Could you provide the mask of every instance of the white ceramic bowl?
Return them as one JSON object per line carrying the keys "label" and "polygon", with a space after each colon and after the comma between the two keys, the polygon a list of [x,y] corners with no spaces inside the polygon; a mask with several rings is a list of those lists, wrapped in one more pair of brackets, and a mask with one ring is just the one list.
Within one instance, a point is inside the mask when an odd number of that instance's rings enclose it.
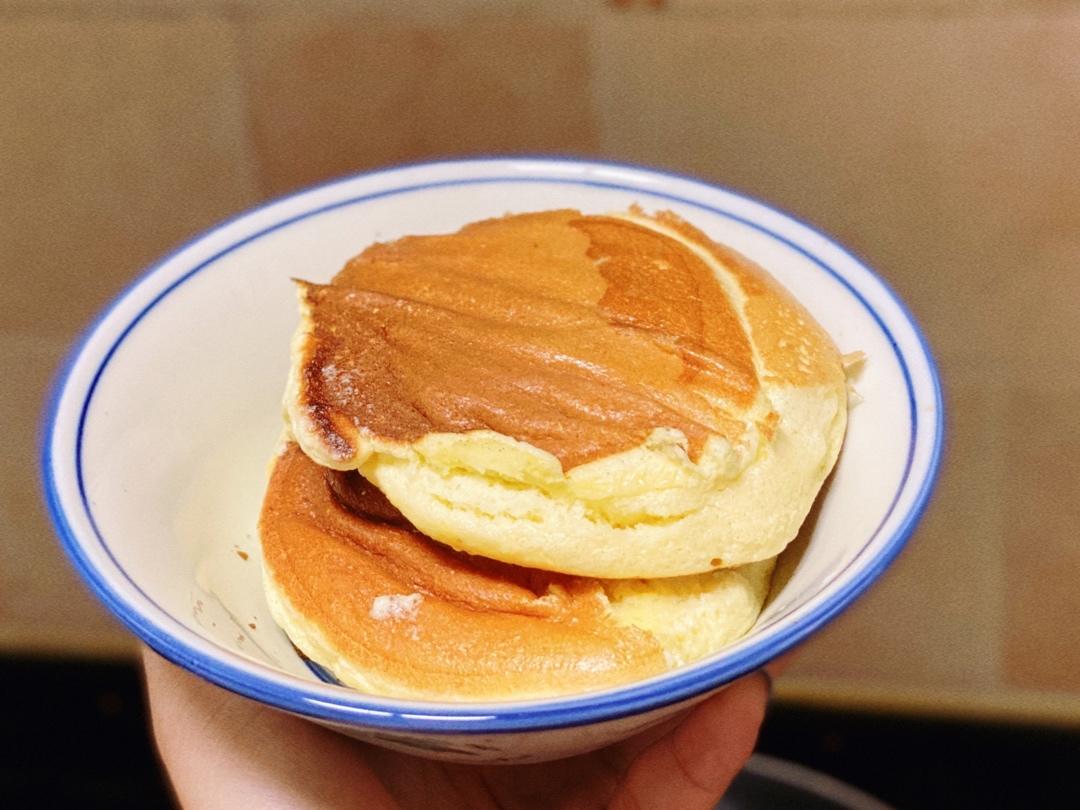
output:
{"label": "white ceramic bowl", "polygon": [[[332,182],[262,206],[206,232],[156,265],[120,296],[86,333],[62,370],[49,406],[42,460],[45,489],[54,523],[73,562],[99,598],[140,638],[164,656],[225,688],[377,743],[427,755],[473,761],[524,761],[569,755],[621,738],[697,701],[802,641],[854,600],[888,565],[910,535],[932,489],[942,442],[942,403],[937,375],[925,341],[899,298],[859,260],[820,233],[769,206],[697,180],[630,166],[542,157],[443,162],[394,168]],[[623,209],[633,203],[674,212],[765,266],[807,306],[844,352],[860,350],[868,355],[842,456],[806,543],[749,636],[715,656],[649,680],[586,695],[526,702],[444,704],[377,698],[325,682],[299,658],[270,618],[262,596],[254,528],[271,455],[282,427],[280,404],[297,310],[290,276],[325,282],[367,244],[408,234],[447,232],[473,220],[523,211],[572,206],[591,213]]]}

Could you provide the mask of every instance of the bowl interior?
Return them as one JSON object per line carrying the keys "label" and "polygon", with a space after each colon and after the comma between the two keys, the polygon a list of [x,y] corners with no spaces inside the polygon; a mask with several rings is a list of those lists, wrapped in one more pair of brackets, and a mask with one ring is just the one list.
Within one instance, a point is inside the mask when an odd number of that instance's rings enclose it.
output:
{"label": "bowl interior", "polygon": [[514,212],[569,206],[601,214],[637,203],[649,211],[669,209],[763,265],[804,303],[844,352],[861,350],[869,357],[854,386],[863,400],[853,409],[843,453],[815,519],[751,635],[720,655],[692,667],[685,683],[723,680],[751,668],[806,635],[850,601],[897,552],[926,498],[940,446],[940,401],[934,369],[916,328],[887,288],[855,259],[805,226],[755,202],[693,181],[633,168],[561,161],[503,160],[417,166],[344,180],[279,201],[218,227],[164,260],[124,294],[93,328],[71,360],[54,402],[46,451],[46,484],[58,525],[81,572],[113,610],[158,650],[217,681],[278,704],[285,693],[330,704],[376,706],[394,714],[396,705],[320,683],[272,621],[263,600],[255,525],[271,456],[282,432],[281,399],[297,311],[291,277],[324,282],[365,245],[403,235],[451,231],[472,220]]}

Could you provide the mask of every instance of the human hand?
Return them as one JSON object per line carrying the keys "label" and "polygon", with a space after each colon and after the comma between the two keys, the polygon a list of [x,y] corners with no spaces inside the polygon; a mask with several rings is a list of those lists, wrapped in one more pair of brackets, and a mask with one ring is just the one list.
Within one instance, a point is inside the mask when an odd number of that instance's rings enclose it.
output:
{"label": "human hand", "polygon": [[762,670],[740,679],[682,716],[608,748],[555,762],[512,766],[477,766],[430,761],[366,744],[216,687],[144,650],[143,659],[155,741],[180,804],[193,810],[242,807],[292,809],[454,807],[471,808],[713,808],[751,754],[764,714],[771,676]]}

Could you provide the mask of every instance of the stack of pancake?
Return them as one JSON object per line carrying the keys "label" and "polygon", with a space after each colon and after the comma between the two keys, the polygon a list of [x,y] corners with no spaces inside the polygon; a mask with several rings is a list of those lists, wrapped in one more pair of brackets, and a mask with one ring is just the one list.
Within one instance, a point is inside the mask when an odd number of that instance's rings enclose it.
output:
{"label": "stack of pancake", "polygon": [[644,678],[711,654],[750,629],[767,595],[775,557],[796,534],[839,452],[846,424],[846,382],[839,355],[823,329],[765,271],[668,212],[650,216],[635,208],[621,215],[598,216],[567,210],[516,215],[470,224],[455,234],[409,237],[364,249],[326,286],[297,281],[301,312],[285,399],[287,439],[275,461],[260,520],[266,592],[274,617],[300,651],[355,688],[374,694],[436,700],[518,699],[582,692]]}

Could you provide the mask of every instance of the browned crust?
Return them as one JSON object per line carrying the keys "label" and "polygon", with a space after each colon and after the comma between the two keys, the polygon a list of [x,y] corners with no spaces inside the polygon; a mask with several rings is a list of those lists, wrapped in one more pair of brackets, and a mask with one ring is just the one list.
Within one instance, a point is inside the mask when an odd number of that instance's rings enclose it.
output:
{"label": "browned crust", "polygon": [[[291,443],[276,461],[259,522],[265,565],[275,588],[307,626],[323,636],[330,648],[358,669],[394,684],[399,692],[469,698],[585,691],[653,675],[665,669],[662,651],[650,633],[616,624],[605,614],[597,581],[510,566],[452,551],[417,533],[370,485],[337,476],[332,487],[321,469]],[[370,610],[377,596],[422,594],[414,619],[403,621],[372,618]]]}
{"label": "browned crust", "polygon": [[[738,312],[708,265],[679,241],[626,219],[582,215],[575,211],[553,211],[474,223],[451,235],[407,238],[371,247],[349,263],[330,285],[300,284],[312,321],[300,369],[300,405],[332,457],[349,458],[358,431],[393,442],[411,443],[428,434],[492,430],[552,452],[566,469],[638,446],[658,427],[675,427],[687,436],[691,458],[696,458],[710,435],[738,441],[761,390],[750,342]],[[758,306],[787,306],[753,270],[735,268],[750,298],[752,321],[766,339],[766,356],[771,358],[773,325],[786,322]],[[769,373],[794,377],[797,367],[776,362]],[[684,222],[661,218],[661,223],[690,232]]]}
{"label": "browned crust", "polygon": [[697,243],[732,273],[746,297],[743,313],[750,327],[751,339],[765,367],[767,381],[798,387],[822,386],[841,389],[846,385],[839,353],[831,338],[799,301],[764,269],[733,249],[715,242],[697,228],[671,212],[665,211],[655,215],[658,222]]}

